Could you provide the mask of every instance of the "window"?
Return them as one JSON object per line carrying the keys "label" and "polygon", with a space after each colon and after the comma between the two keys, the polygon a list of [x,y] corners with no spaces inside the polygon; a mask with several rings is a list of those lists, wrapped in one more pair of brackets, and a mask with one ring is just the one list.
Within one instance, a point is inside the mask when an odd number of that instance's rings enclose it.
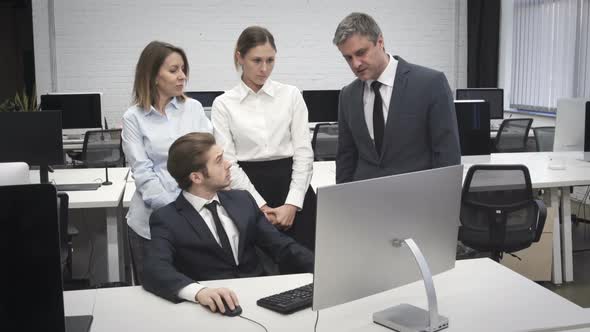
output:
{"label": "window", "polygon": [[557,99],[561,98],[582,97],[590,97],[590,61],[588,57],[590,50],[589,34],[590,0],[515,0],[514,5],[512,69],[512,81],[510,107],[520,109],[536,111],[555,112]]}

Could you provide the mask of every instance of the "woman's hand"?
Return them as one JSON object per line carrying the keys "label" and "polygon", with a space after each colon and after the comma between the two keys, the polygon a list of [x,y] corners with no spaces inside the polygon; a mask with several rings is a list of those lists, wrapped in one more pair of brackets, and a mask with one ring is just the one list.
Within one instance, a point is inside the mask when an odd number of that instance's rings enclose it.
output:
{"label": "woman's hand", "polygon": [[265,205],[260,208],[260,209],[265,215],[269,222],[273,225],[277,225],[277,223],[278,223],[276,214],[272,211],[273,209],[269,207],[269,206],[265,204]]}
{"label": "woman's hand", "polygon": [[280,229],[285,230],[291,228],[295,218],[295,215],[298,209],[295,205],[286,204],[279,207],[270,210],[267,214],[272,215],[276,218],[276,223],[272,224]]}

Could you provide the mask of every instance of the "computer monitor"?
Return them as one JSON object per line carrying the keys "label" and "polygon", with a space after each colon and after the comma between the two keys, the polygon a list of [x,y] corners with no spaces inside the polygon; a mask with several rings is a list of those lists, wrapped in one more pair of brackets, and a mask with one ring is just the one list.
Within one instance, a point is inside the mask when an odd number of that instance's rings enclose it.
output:
{"label": "computer monitor", "polygon": [[317,214],[314,279],[313,310],[323,309],[391,289],[420,279],[419,270],[412,254],[406,247],[396,248],[393,244],[394,240],[412,238],[421,249],[433,275],[454,268],[458,233],[463,165],[448,167],[323,187],[317,189]]}
{"label": "computer monitor", "polygon": [[189,97],[193,99],[197,100],[201,103],[203,107],[211,107],[215,98],[219,96],[225,92],[223,91],[186,91],[184,94]]}
{"label": "computer monitor", "polygon": [[101,93],[54,93],[41,96],[41,110],[62,110],[62,129],[87,129],[102,128],[101,103]]}
{"label": "computer monitor", "polygon": [[489,103],[483,100],[456,100],[454,104],[458,127],[461,152],[461,156],[478,155],[487,155],[491,154],[490,124]]}
{"label": "computer monitor", "polygon": [[503,89],[495,88],[471,88],[467,89],[456,89],[456,100],[484,100],[489,103],[490,113],[490,119],[503,119],[504,107],[504,100]]}
{"label": "computer monitor", "polygon": [[340,90],[306,90],[302,92],[302,95],[308,110],[308,122],[338,122],[338,112],[339,96]]}
{"label": "computer monitor", "polygon": [[557,100],[556,120],[554,142],[554,152],[567,151],[583,151],[585,148],[585,131],[586,121],[583,120],[587,111],[590,101],[586,98],[565,98]]}
{"label": "computer monitor", "polygon": [[29,171],[29,167],[26,163],[22,162],[9,162],[7,163],[0,163],[0,186],[26,184],[30,183]]}
{"label": "computer monitor", "polygon": [[82,326],[89,327],[92,316],[64,317],[64,311],[57,199],[55,186],[48,184],[35,184],[31,185],[0,186],[0,224],[2,228],[0,235],[0,260],[3,266],[3,271],[0,276],[0,331],[50,331],[65,332],[70,323],[80,324],[80,319],[84,320]]}
{"label": "computer monitor", "polygon": [[32,166],[40,166],[40,171],[41,183],[48,183],[48,165],[60,165],[64,164],[61,118],[61,112],[57,111],[45,111],[43,112],[0,112],[0,162],[25,162]]}

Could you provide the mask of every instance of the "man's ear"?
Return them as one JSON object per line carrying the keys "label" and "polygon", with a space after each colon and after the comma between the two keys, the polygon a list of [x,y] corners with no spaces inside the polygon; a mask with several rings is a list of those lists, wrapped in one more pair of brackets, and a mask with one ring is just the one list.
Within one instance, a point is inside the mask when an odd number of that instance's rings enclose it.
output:
{"label": "man's ear", "polygon": [[199,171],[195,172],[191,172],[189,176],[189,177],[194,184],[201,184],[204,178],[203,174]]}

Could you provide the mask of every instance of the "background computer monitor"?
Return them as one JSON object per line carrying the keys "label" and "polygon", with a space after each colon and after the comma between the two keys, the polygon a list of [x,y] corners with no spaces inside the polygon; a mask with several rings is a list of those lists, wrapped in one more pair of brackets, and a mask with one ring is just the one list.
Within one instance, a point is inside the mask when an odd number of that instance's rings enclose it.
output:
{"label": "background computer monitor", "polygon": [[3,266],[3,271],[0,276],[0,331],[64,331],[65,327],[58,222],[57,217],[56,190],[54,186],[49,184],[0,186],[0,224],[3,228],[0,232],[0,260]]}
{"label": "background computer monitor", "polygon": [[395,248],[391,243],[394,238],[402,239],[413,238],[425,256],[433,275],[454,268],[458,230],[463,166],[460,165],[318,188],[318,193],[314,279],[313,309],[318,310],[378,293],[420,279],[418,267],[408,247]]}
{"label": "background computer monitor", "polygon": [[565,98],[557,100],[557,105],[554,144],[554,151],[583,151],[585,148],[585,131],[586,121],[583,120],[587,111],[590,101],[586,98]]}
{"label": "background computer monitor", "polygon": [[49,165],[60,165],[64,163],[61,120],[61,112],[57,111],[46,111],[42,112],[0,112],[0,162],[25,162],[32,166],[40,166],[41,183],[48,182],[48,175],[47,173]]}
{"label": "background computer monitor", "polygon": [[101,93],[54,93],[41,96],[41,110],[62,110],[62,129],[79,129],[102,128],[101,105]]}
{"label": "background computer monitor", "polygon": [[308,110],[308,122],[338,122],[338,107],[340,90],[306,90],[302,92],[304,100]]}
{"label": "background computer monitor", "polygon": [[203,107],[211,107],[215,98],[224,93],[223,91],[186,91],[185,95],[193,99],[197,100],[201,103]]}
{"label": "background computer monitor", "polygon": [[490,119],[503,119],[504,106],[504,102],[503,89],[495,88],[472,88],[468,89],[456,89],[456,100],[484,100],[489,103],[490,115]]}
{"label": "background computer monitor", "polygon": [[487,155],[491,154],[490,124],[489,103],[482,100],[455,100],[455,106],[461,151],[461,156],[476,155]]}

